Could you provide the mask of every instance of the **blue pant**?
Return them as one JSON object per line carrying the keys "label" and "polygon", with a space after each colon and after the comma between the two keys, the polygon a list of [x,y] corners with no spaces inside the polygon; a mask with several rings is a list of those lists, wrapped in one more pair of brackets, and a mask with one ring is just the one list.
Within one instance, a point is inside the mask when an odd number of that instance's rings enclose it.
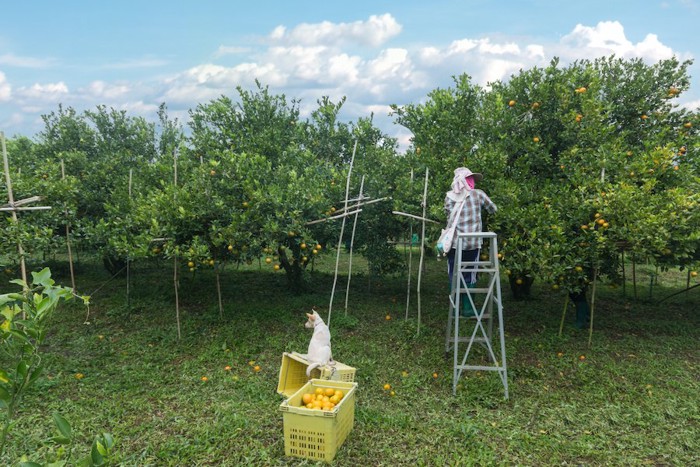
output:
{"label": "blue pant", "polygon": [[[450,282],[450,287],[452,286],[453,274],[456,251],[455,249],[451,249],[447,254],[448,262],[448,274]],[[462,250],[462,261],[472,262],[477,260],[479,255],[479,249],[475,249],[471,250]],[[463,275],[466,284],[472,284],[476,283],[476,272],[464,272]]]}

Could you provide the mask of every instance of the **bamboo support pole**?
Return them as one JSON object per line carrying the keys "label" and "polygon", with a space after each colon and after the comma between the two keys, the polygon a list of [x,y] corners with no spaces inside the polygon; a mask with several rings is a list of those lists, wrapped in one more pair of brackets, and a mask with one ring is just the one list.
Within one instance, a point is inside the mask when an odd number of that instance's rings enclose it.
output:
{"label": "bamboo support pole", "polygon": [[[174,262],[173,268],[175,300],[176,317],[178,340],[181,340],[181,331],[179,303],[179,293],[178,264],[178,256],[176,253],[173,258]],[[177,177],[177,165],[178,153],[176,147],[173,152],[173,180],[175,189],[173,193],[174,197],[174,202],[176,202],[177,196],[177,190],[176,190],[178,182]]]}
{"label": "bamboo support pole", "polygon": [[636,273],[636,261],[634,255],[632,257],[632,271],[633,291],[633,295],[635,300],[639,299],[638,298],[637,290]]}
{"label": "bamboo support pole", "polygon": [[[127,309],[130,309],[130,298],[131,270],[130,265],[131,263],[129,254],[126,260],[126,276],[127,298]],[[129,171],[128,184],[128,197],[131,202],[132,190],[133,170],[131,167]]]}
{"label": "bamboo support pole", "polygon": [[595,299],[597,279],[597,267],[594,267],[593,272],[593,279],[591,297],[590,315],[589,324],[589,328],[588,347],[590,350],[592,339],[594,318],[595,304]]}
{"label": "bamboo support pole", "polygon": [[[14,198],[11,179],[9,169],[9,161],[7,153],[5,135],[4,137],[4,132],[0,132],[0,138],[2,142],[2,148],[3,158],[5,177],[8,194],[8,198],[9,204],[12,208],[12,220],[13,224],[18,224],[18,219],[16,211],[14,207]],[[21,241],[18,240],[17,245],[20,263],[21,276],[25,284],[27,284],[27,274],[24,256],[24,250]],[[25,292],[28,292],[28,285],[25,285]]]}
{"label": "bamboo support pole", "polygon": [[429,169],[426,167],[424,188],[422,204],[423,209],[422,214],[423,219],[421,228],[422,228],[420,240],[420,252],[419,267],[417,281],[417,335],[420,335],[421,313],[421,282],[424,260],[424,250],[423,246],[425,241],[425,228],[427,204],[427,194],[429,174]]}
{"label": "bamboo support pole", "polygon": [[[64,210],[64,214],[66,218],[65,235],[66,233],[66,242],[71,280],[72,290],[74,294],[76,292],[76,288],[74,268],[72,252],[70,237],[70,224],[69,213],[67,205]],[[64,161],[65,160],[61,159],[61,170],[62,180],[65,180],[65,166]]]}
{"label": "bamboo support pole", "polygon": [[626,274],[625,259],[624,248],[621,253],[622,276],[622,287],[623,297],[626,297]]}
{"label": "bamboo support pole", "polygon": [[21,207],[17,208],[11,207],[4,207],[0,208],[0,212],[8,212],[27,211],[31,211],[48,210],[52,208],[48,206],[42,206],[40,207]]}
{"label": "bamboo support pole", "polygon": [[407,217],[419,220],[426,222],[429,222],[438,224],[440,223],[434,220],[430,219],[429,219],[424,216],[423,217],[410,214],[399,211],[392,211],[393,214]]}
{"label": "bamboo support pole", "polygon": [[[336,260],[333,285],[332,287],[328,313],[327,325],[330,326],[335,288],[337,283],[340,254],[345,225],[346,215],[342,222],[336,254]],[[357,145],[357,140],[355,140],[346,182],[344,209],[347,210],[350,184],[351,177]]]}
{"label": "bamboo support pole", "polygon": [[216,283],[218,299],[219,314],[219,318],[223,320],[223,305],[221,288],[220,279],[220,272],[218,266],[216,269]]}
{"label": "bamboo support pole", "polygon": [[[408,320],[409,315],[411,283],[412,269],[412,247],[413,227],[413,223],[411,222],[409,231],[408,262],[407,292],[406,301],[405,320]],[[413,186],[414,176],[414,172],[411,168],[410,178],[410,182]]]}
{"label": "bamboo support pole", "polygon": [[305,225],[313,225],[319,223],[337,219],[341,218],[345,218],[353,215],[362,212],[362,209],[357,209],[359,210],[344,213],[342,214],[332,216],[325,218],[319,219],[305,223]]}
{"label": "bamboo support pole", "polygon": [[559,337],[561,337],[562,336],[563,328],[565,320],[567,309],[569,302],[569,297],[568,292],[565,297],[565,301],[563,309],[562,316],[560,322],[559,333]]}
{"label": "bamboo support pole", "polygon": [[[350,284],[352,276],[352,262],[353,254],[354,240],[356,229],[359,213],[357,210],[353,222],[353,226],[351,236],[349,256],[348,275],[346,288],[345,305],[344,311],[346,316],[347,315]],[[363,175],[361,179],[360,190],[358,198],[362,198],[365,176]]]}

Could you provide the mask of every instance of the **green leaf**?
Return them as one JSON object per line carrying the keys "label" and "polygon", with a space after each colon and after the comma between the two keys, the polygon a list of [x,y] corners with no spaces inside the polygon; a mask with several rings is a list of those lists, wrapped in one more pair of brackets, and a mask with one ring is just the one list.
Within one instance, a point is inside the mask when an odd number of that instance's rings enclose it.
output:
{"label": "green leaf", "polygon": [[24,360],[20,360],[18,363],[16,371],[17,375],[20,379],[25,379],[27,375],[28,371],[28,366]]}
{"label": "green leaf", "polygon": [[2,386],[0,386],[0,401],[7,404],[11,401],[12,397],[8,390]]}
{"label": "green leaf", "polygon": [[113,448],[114,446],[114,440],[113,436],[109,433],[103,433],[102,435],[105,443],[104,443],[107,449],[109,450]]}
{"label": "green leaf", "polygon": [[27,384],[28,386],[34,383],[41,375],[43,371],[43,366],[39,366],[33,370]]}
{"label": "green leaf", "polygon": [[71,443],[73,439],[63,436],[55,436],[50,439],[55,443],[58,444],[67,445]]}
{"label": "green leaf", "polygon": [[22,462],[18,465],[21,467],[42,467],[42,465],[38,463],[29,461],[27,462]]}
{"label": "green leaf", "polygon": [[99,453],[103,456],[107,456],[108,452],[104,445],[101,441],[97,440],[96,441],[96,446]]}
{"label": "green leaf", "polygon": [[49,268],[45,268],[38,272],[32,272],[32,281],[34,285],[41,285],[45,287],[51,286],[55,283],[51,278],[51,273]]}
{"label": "green leaf", "polygon": [[52,415],[56,427],[62,436],[70,439],[72,436],[72,429],[70,424],[63,416],[56,412],[55,411]]}
{"label": "green leaf", "polygon": [[90,456],[91,460],[94,465],[101,465],[104,463],[104,459],[103,454],[99,451],[104,451],[104,446],[96,439],[93,443]]}

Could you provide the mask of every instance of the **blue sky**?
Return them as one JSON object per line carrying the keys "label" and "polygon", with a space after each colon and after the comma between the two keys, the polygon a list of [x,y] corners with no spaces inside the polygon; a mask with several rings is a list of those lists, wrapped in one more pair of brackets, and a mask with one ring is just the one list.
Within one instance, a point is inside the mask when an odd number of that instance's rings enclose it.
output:
{"label": "blue sky", "polygon": [[[189,110],[224,94],[236,98],[236,85],[251,90],[256,78],[271,91],[301,100],[302,115],[309,112],[323,95],[335,100],[346,97],[343,116],[353,120],[373,114],[378,125],[405,145],[411,134],[391,122],[389,104],[420,103],[432,89],[451,86],[452,76],[467,72],[478,85],[505,78],[525,67],[544,66],[556,55],[563,63],[615,53],[619,57],[640,57],[650,63],[675,55],[681,59],[696,59],[700,54],[700,41],[694,31],[700,17],[700,0],[589,0],[584,2],[563,0],[496,0],[366,1],[338,2],[301,0],[242,2],[218,0],[184,1],[137,1],[37,0],[22,2],[4,2],[0,19],[0,128],[8,137],[20,134],[32,137],[43,128],[41,116],[57,109],[60,103],[80,111],[104,104],[155,121],[158,104],[166,102],[170,114],[186,124]],[[700,62],[691,66],[692,88],[677,101],[692,110],[700,106]]]}

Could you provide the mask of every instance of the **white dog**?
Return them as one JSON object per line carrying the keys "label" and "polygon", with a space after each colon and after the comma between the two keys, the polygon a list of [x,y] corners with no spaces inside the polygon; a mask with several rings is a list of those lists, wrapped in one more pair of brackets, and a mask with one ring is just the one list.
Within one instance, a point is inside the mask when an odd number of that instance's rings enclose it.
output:
{"label": "white dog", "polygon": [[326,365],[333,362],[331,348],[331,337],[329,328],[314,309],[312,314],[306,313],[308,319],[304,326],[307,328],[313,328],[313,334],[309,344],[308,351],[306,358],[309,363],[306,372],[307,376],[310,376],[312,370],[318,367]]}

